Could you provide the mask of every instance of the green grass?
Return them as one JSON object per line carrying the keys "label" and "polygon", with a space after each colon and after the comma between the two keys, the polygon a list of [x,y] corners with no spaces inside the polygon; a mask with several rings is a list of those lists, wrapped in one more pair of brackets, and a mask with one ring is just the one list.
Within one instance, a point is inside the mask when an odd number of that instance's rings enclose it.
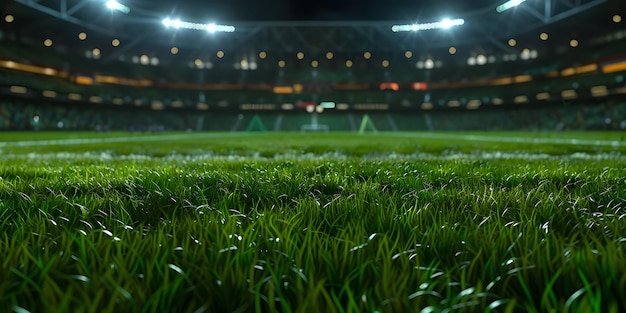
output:
{"label": "green grass", "polygon": [[[265,156],[272,157],[278,154],[320,154],[336,152],[351,156],[363,156],[379,154],[387,155],[392,152],[402,154],[427,153],[481,153],[485,151],[528,152],[533,153],[570,154],[574,152],[585,152],[590,153],[626,151],[626,143],[623,132],[583,132],[557,133],[553,132],[457,133],[450,132],[434,133],[384,132],[377,135],[357,136],[353,133],[311,134],[289,133],[177,133],[152,134],[116,132],[110,133],[76,132],[0,133],[0,152],[12,154],[71,152],[76,153],[90,153],[96,151],[110,152],[117,155],[144,154],[163,156],[174,154],[197,155],[205,155],[209,153],[215,155]],[[574,139],[589,141],[603,141],[602,145],[554,143],[555,138],[564,141]],[[531,144],[521,144],[510,140],[534,140],[545,141]],[[64,140],[60,149],[58,144],[50,144],[50,140]],[[38,141],[48,142],[38,145]],[[92,140],[86,143],[79,140]]]}
{"label": "green grass", "polygon": [[[473,133],[474,140],[460,134],[386,133],[377,135],[333,134],[185,134],[147,135],[76,133],[0,133],[0,254],[0,311],[15,312],[169,312],[392,312],[626,312],[626,249],[626,148],[619,133]],[[526,142],[534,138],[559,138],[598,141],[578,143]],[[99,138],[94,142],[40,142],[30,146],[29,141],[71,138]],[[127,139],[106,141],[103,137]]]}

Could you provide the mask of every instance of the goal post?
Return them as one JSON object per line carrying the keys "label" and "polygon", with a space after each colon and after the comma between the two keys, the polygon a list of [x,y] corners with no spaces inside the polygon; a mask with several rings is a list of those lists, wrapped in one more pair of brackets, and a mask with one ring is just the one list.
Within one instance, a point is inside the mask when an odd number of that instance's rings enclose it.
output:
{"label": "goal post", "polygon": [[246,129],[246,132],[259,131],[263,132],[268,131],[263,123],[263,122],[259,116],[255,114],[248,125]]}
{"label": "goal post", "polygon": [[378,133],[378,131],[373,122],[369,116],[370,115],[365,114],[362,119],[361,122],[358,133],[361,134],[365,134],[368,129],[373,133]]}

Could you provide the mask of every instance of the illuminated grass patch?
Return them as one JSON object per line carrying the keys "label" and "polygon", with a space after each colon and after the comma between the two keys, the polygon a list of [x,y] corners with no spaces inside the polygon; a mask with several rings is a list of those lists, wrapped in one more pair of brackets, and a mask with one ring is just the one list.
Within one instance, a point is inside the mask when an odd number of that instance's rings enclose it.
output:
{"label": "illuminated grass patch", "polygon": [[[184,140],[168,143],[177,153],[162,154],[165,143],[151,142],[128,154],[128,143],[48,146],[42,150],[4,146],[12,156],[0,160],[0,303],[1,311],[133,311],[230,312],[234,311],[403,312],[477,311],[518,312],[534,311],[619,312],[626,310],[626,303],[620,291],[626,290],[626,164],[623,147],[585,147],[553,145],[552,151],[540,145],[451,141],[446,143],[400,137],[323,136],[310,140],[299,134],[282,135],[270,154],[274,134],[241,138],[247,146],[268,152],[262,155],[247,154],[242,143],[221,138],[202,141]],[[236,158],[223,153],[230,150],[240,152]],[[367,152],[367,142],[381,142]]]}

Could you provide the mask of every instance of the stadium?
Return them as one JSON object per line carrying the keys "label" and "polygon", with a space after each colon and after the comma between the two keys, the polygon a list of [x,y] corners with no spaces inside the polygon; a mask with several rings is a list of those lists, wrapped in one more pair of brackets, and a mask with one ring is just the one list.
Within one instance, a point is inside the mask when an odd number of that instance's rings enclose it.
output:
{"label": "stadium", "polygon": [[157,0],[4,0],[0,5],[0,254],[0,312],[626,312],[626,132],[626,2],[619,0],[402,1],[344,0],[173,1]]}

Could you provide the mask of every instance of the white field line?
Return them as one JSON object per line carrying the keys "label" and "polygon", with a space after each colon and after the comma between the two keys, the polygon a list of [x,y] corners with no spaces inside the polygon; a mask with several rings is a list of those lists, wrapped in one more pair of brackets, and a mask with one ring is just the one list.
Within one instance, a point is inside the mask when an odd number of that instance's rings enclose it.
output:
{"label": "white field line", "polygon": [[246,135],[245,133],[193,133],[191,134],[180,134],[158,135],[150,135],[144,136],[140,135],[136,136],[114,137],[92,138],[55,139],[51,140],[11,141],[13,142],[0,142],[0,148],[5,147],[13,147],[49,146],[76,145],[87,144],[110,143],[133,142],[155,142],[169,140],[194,139],[228,137],[232,137]]}
{"label": "white field line", "polygon": [[[563,138],[550,138],[505,136],[470,135],[424,132],[384,132],[377,135],[381,136],[432,139],[448,139],[484,142],[518,143],[535,144],[556,144],[573,145],[606,146],[619,147],[626,146],[626,142],[615,140],[595,140]],[[16,141],[8,142],[0,142],[0,148],[13,146],[18,147],[45,146],[90,144],[107,143],[136,142],[155,142],[169,140],[194,139],[244,136],[251,136],[251,133],[194,133],[159,135],[113,137],[93,138],[84,138],[41,140]]]}
{"label": "white field line", "polygon": [[583,139],[561,138],[520,137],[504,136],[471,135],[438,133],[403,133],[385,132],[378,135],[397,137],[421,138],[426,139],[450,139],[483,142],[521,143],[534,144],[551,144],[574,145],[603,146],[608,146],[617,147],[626,146],[626,142],[615,140],[595,140]]}

